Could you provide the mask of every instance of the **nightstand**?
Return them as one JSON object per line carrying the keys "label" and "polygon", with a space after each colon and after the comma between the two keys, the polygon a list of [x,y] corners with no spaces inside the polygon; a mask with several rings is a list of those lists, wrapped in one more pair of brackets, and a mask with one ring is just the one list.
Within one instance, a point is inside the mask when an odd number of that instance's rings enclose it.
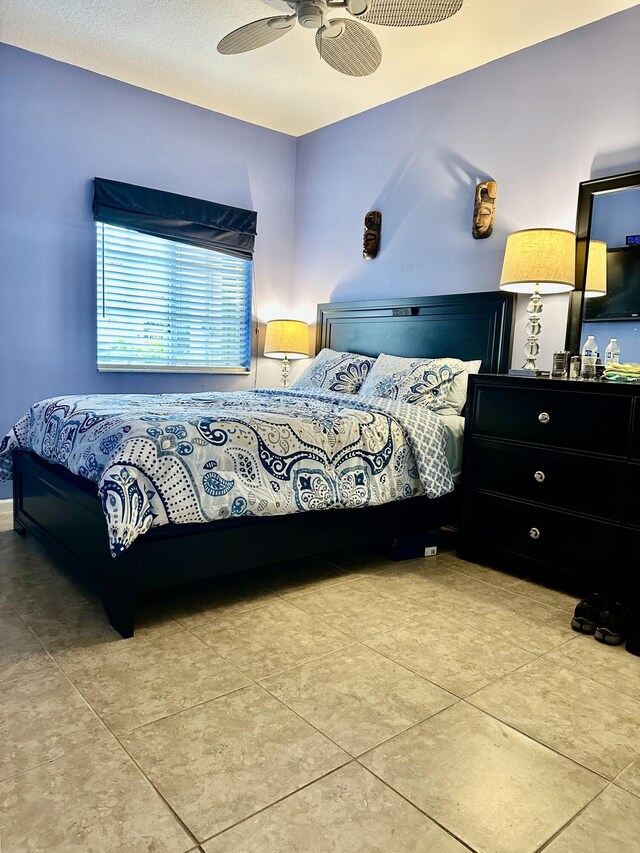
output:
{"label": "nightstand", "polygon": [[502,376],[470,376],[463,458],[463,495],[458,554],[463,559],[521,573],[573,577],[585,591],[609,582],[634,591],[640,590],[639,556],[640,552],[640,390],[638,386]]}

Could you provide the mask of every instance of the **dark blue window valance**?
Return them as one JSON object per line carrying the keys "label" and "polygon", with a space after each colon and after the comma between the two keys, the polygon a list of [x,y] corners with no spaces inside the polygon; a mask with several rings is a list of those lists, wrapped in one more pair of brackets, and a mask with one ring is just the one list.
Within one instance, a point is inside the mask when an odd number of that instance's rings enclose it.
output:
{"label": "dark blue window valance", "polygon": [[131,229],[154,236],[185,243],[247,259],[252,259],[256,231],[257,213],[252,211],[162,191],[95,177],[94,185],[93,213],[96,221]]}

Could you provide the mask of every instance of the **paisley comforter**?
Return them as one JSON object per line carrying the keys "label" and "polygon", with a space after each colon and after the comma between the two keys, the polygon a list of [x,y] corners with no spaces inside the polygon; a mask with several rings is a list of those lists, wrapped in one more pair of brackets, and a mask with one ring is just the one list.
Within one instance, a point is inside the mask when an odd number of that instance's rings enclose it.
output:
{"label": "paisley comforter", "polygon": [[342,507],[362,507],[425,494],[434,499],[454,489],[444,450],[445,438],[441,417],[425,408],[386,400],[357,399],[354,395],[311,389],[180,395],[99,395],[53,398],[36,403],[0,443],[0,480],[11,478],[13,448],[27,449],[96,483],[107,522],[111,554],[116,557],[152,526],[173,523],[207,522],[232,516],[273,515]]}

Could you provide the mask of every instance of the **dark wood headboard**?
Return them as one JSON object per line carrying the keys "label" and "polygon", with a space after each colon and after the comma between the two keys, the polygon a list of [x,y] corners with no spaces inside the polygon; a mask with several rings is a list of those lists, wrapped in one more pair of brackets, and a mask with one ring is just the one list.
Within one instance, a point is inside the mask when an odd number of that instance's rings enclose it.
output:
{"label": "dark wood headboard", "polygon": [[317,352],[323,347],[375,356],[382,352],[393,355],[421,358],[450,356],[466,360],[482,359],[482,373],[507,373],[510,363],[514,301],[510,293],[487,292],[456,295],[341,303],[327,303],[318,305],[317,326]]}

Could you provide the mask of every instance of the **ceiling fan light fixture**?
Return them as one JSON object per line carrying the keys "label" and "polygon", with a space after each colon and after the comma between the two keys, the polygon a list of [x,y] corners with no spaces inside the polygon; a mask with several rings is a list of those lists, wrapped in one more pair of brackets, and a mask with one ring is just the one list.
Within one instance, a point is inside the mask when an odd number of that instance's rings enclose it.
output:
{"label": "ceiling fan light fixture", "polygon": [[321,27],[319,32],[323,39],[328,39],[337,38],[343,35],[345,28],[345,23],[339,19],[334,19]]}
{"label": "ceiling fan light fixture", "polygon": [[350,14],[356,17],[358,17],[366,13],[369,9],[369,3],[365,0],[347,0],[347,8]]}

